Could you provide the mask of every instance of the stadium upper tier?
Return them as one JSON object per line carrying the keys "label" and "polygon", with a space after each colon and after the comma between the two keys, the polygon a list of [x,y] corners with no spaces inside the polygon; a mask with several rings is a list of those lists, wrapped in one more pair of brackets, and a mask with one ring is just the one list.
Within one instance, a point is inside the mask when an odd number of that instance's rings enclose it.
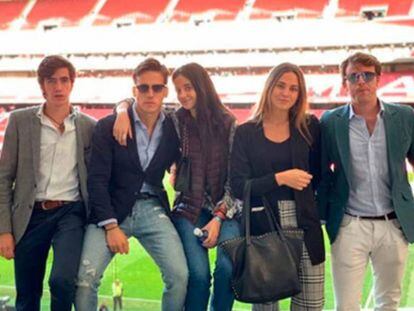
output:
{"label": "stadium upper tier", "polygon": [[352,16],[359,15],[362,11],[370,8],[383,9],[386,16],[407,16],[412,14],[413,8],[413,0],[349,0],[339,0],[338,5],[337,16]]}
{"label": "stadium upper tier", "polygon": [[[176,68],[184,64],[191,62],[197,62],[207,68],[219,68],[222,70],[238,68],[272,67],[279,63],[286,62],[294,62],[301,66],[336,66],[351,53],[357,51],[363,51],[374,54],[385,63],[390,63],[401,60],[414,62],[414,43],[410,45],[397,47],[378,47],[347,49],[317,50],[276,50],[260,51],[256,50],[209,52],[203,53],[165,53],[152,55],[167,65],[171,68]],[[140,62],[147,58],[147,54],[136,53],[124,55],[115,54],[111,55],[106,54],[98,55],[69,55],[67,56],[77,69],[83,71],[130,71]],[[23,55],[19,57],[6,57],[4,56],[0,58],[0,72],[28,72],[35,71],[44,55]]]}
{"label": "stadium upper tier", "polygon": [[288,1],[282,0],[275,0],[271,1],[267,0],[255,0],[254,3],[251,18],[271,18],[279,13],[289,13],[293,14],[298,17],[322,17],[324,8],[329,5],[329,0],[315,0],[311,1],[297,0],[292,0]]}
{"label": "stadium upper tier", "polygon": [[201,1],[187,0],[179,0],[174,8],[169,21],[175,21],[182,22],[191,20],[203,20],[204,18],[208,20],[234,20],[238,14],[242,11],[245,5],[246,0],[233,0],[229,1],[217,0],[205,0]]}
{"label": "stadium upper tier", "polygon": [[[227,1],[217,0],[154,0],[148,1],[140,0],[31,0],[0,0],[0,29],[11,26],[15,28],[31,28],[56,26],[71,26],[84,24],[91,25],[113,24],[117,25],[174,22],[193,22],[198,23],[204,21],[231,20],[302,18],[343,17],[359,18],[363,16],[367,18],[375,17],[388,18],[403,18],[413,16],[413,0],[314,0],[310,1],[306,0],[231,0]],[[365,14],[366,10],[375,14]]]}
{"label": "stadium upper tier", "polygon": [[35,27],[39,24],[46,24],[57,20],[63,26],[68,26],[77,25],[85,16],[91,12],[97,1],[95,0],[81,0],[83,1],[75,0],[38,0],[34,1],[27,1],[28,5],[31,5],[30,2],[35,2],[28,13],[24,27]]}
{"label": "stadium upper tier", "polygon": [[13,20],[17,19],[23,10],[27,3],[28,2],[24,0],[20,0],[18,1],[0,1],[0,29],[6,29],[13,21]]}
{"label": "stadium upper tier", "polygon": [[133,23],[151,23],[156,22],[157,19],[166,8],[169,2],[168,0],[159,0],[143,1],[120,0],[105,0],[102,7],[97,14],[94,24],[97,25],[111,24],[112,22],[123,21],[129,21]]}
{"label": "stadium upper tier", "polygon": [[288,49],[293,50],[326,48],[327,47],[341,49],[354,46],[364,47],[368,46],[410,44],[414,43],[414,27],[410,27],[379,23],[348,22],[336,20],[318,20],[317,19],[278,22],[274,20],[261,20],[245,22],[219,22],[198,25],[182,23],[166,24],[150,24],[121,28],[117,28],[108,26],[94,27],[59,28],[48,31],[35,30],[13,31],[0,31],[0,55],[20,55],[73,54],[86,55],[99,53],[104,54],[118,53],[122,55],[129,53],[155,53],[225,51],[273,49]]}
{"label": "stadium upper tier", "polygon": [[[131,96],[133,84],[131,77],[81,77],[77,78],[72,96],[72,102],[90,104],[112,104],[123,98]],[[263,75],[228,75],[224,76],[212,75],[212,79],[223,102],[227,104],[250,104],[257,101],[267,76]],[[343,103],[348,101],[346,94],[342,87],[341,79],[339,74],[309,74],[305,75],[307,83],[309,100],[312,103]],[[0,104],[39,103],[44,100],[35,78],[13,78],[1,77],[0,82]],[[404,103],[414,103],[414,72],[407,73],[384,73],[381,78],[378,95],[386,101]],[[167,102],[172,103],[176,102],[174,89],[171,84]]]}

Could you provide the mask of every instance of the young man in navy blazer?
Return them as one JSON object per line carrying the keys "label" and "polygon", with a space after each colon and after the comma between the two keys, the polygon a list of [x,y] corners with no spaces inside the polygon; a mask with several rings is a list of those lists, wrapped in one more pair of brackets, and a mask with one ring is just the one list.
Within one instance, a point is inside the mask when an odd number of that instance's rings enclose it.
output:
{"label": "young man in navy blazer", "polygon": [[168,70],[155,59],[149,58],[138,65],[133,74],[135,103],[128,109],[134,138],[129,138],[126,146],[122,146],[113,138],[112,131],[116,116],[112,115],[99,121],[93,134],[91,162],[88,178],[88,189],[90,194],[91,222],[86,231],[78,279],[78,289],[76,297],[77,310],[84,311],[97,310],[97,291],[104,271],[115,253],[125,254],[129,252],[128,238],[132,236],[138,239],[153,259],[160,269],[165,287],[162,299],[162,310],[182,310],[185,299],[188,275],[186,260],[180,239],[169,217],[169,206],[167,196],[162,184],[165,171],[179,158],[179,142],[172,119],[162,109],[163,100],[167,95]]}

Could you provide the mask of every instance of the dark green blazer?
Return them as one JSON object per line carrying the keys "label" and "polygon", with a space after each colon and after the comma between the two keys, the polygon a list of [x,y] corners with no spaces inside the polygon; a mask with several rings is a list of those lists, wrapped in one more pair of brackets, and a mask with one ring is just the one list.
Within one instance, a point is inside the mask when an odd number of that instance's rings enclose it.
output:
{"label": "dark green blazer", "polygon": [[[335,242],[346,207],[349,195],[350,169],[349,124],[349,104],[326,112],[321,119],[321,171],[321,181],[317,193],[317,199],[321,219],[326,220],[326,227],[331,243]],[[414,112],[412,107],[383,103],[384,109],[383,115],[386,134],[386,144],[391,188],[392,202],[403,232],[410,243],[414,242],[414,203],[412,191],[408,181],[406,167],[406,158],[413,166],[414,162]]]}

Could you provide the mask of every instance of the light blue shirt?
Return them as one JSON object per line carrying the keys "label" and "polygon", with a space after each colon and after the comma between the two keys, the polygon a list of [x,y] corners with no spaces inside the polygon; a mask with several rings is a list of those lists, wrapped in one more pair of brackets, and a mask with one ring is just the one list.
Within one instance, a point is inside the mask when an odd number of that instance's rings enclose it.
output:
{"label": "light blue shirt", "polygon": [[[148,167],[157,149],[161,139],[162,135],[162,124],[165,119],[165,115],[162,110],[160,114],[150,138],[148,130],[144,123],[140,119],[136,111],[136,102],[133,105],[133,113],[135,133],[136,144],[140,162],[143,172]],[[150,184],[144,182],[139,192],[155,193],[152,188]],[[117,223],[117,219],[113,218],[108,219],[98,223],[98,226],[101,227],[111,223]]]}
{"label": "light blue shirt", "polygon": [[353,215],[362,216],[379,216],[387,214],[393,211],[391,195],[391,189],[387,155],[387,147],[383,115],[384,108],[381,102],[381,108],[377,116],[377,120],[372,135],[370,135],[364,118],[355,114],[352,105],[350,105],[349,123],[350,163],[351,180],[350,183],[350,190],[347,208],[347,212]]}
{"label": "light blue shirt", "polygon": [[[165,119],[165,115],[162,110],[160,114],[153,131],[150,137],[146,125],[142,121],[136,111],[136,103],[134,103],[133,108],[133,113],[135,133],[136,134],[135,138],[140,162],[143,171],[145,171],[149,165],[159,145],[162,135],[162,124]],[[152,188],[149,184],[144,182],[139,192],[144,192],[155,193]]]}

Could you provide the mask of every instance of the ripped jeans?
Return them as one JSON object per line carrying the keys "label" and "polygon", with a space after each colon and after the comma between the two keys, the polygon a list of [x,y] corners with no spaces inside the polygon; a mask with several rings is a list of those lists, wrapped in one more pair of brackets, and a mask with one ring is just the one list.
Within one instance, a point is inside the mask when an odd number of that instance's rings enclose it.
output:
{"label": "ripped jeans", "polygon": [[[130,215],[122,223],[120,227],[127,236],[137,238],[156,263],[160,270],[164,284],[164,289],[162,297],[162,311],[182,311],[185,299],[188,277],[188,270],[185,256],[180,239],[171,221],[157,199],[152,198],[147,200],[137,200]],[[75,305],[76,311],[89,311],[97,309],[97,294],[101,279],[104,272],[114,255],[108,248],[104,230],[93,224],[88,226],[85,237],[79,271]],[[137,284],[142,284],[143,288],[149,284],[144,284],[145,280],[137,280]]]}

